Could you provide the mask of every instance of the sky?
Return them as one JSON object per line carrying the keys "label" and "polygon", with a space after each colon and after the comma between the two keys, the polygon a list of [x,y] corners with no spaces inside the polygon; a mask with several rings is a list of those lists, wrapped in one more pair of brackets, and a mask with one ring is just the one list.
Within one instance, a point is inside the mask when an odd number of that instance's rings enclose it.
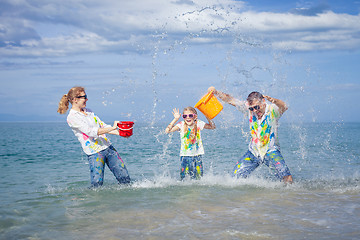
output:
{"label": "sky", "polygon": [[[0,121],[66,121],[66,115],[57,114],[58,101],[72,86],[84,86],[89,99],[86,105],[105,121],[128,120],[153,124],[172,121],[172,109],[193,106],[206,92],[208,87],[212,86],[243,100],[252,91],[259,91],[272,97],[284,100],[290,108],[283,117],[286,122],[360,122],[360,107],[357,101],[360,96],[360,1],[302,1],[281,0],[277,1],[258,0],[246,1],[222,0],[101,0],[0,0]],[[214,121],[229,123],[237,122],[243,117],[232,107],[224,104],[224,109]]]}

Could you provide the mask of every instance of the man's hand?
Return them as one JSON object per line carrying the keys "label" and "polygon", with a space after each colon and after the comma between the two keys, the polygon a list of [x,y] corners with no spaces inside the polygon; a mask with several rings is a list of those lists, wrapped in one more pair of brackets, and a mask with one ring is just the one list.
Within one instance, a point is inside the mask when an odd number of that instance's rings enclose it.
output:
{"label": "man's hand", "polygon": [[269,96],[265,95],[263,95],[265,99],[272,103],[273,103],[279,107],[280,113],[283,114],[288,108],[286,104],[286,103],[279,99],[273,98]]}

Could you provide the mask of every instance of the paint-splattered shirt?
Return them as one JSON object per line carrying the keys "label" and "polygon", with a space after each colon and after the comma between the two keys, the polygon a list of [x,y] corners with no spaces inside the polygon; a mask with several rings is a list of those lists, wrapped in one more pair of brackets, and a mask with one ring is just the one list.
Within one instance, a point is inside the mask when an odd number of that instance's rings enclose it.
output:
{"label": "paint-splattered shirt", "polygon": [[[200,131],[204,129],[205,124],[206,123],[200,120],[197,120],[197,130],[196,137],[192,137],[196,135],[194,134],[195,128],[193,127],[188,127],[183,120],[176,125],[180,128],[180,137],[181,143],[180,156],[195,156],[204,154],[204,150],[201,137]],[[185,134],[184,128],[188,128]]]}
{"label": "paint-splattered shirt", "polygon": [[68,125],[70,126],[75,135],[78,139],[84,151],[87,155],[91,155],[101,151],[109,147],[111,144],[110,140],[107,138],[105,134],[101,135],[97,134],[99,128],[108,127],[112,127],[106,124],[100,120],[100,118],[96,115],[89,109],[85,109],[85,114],[81,112],[71,109],[68,115],[67,120]]}
{"label": "paint-splattered shirt", "polygon": [[256,114],[248,110],[244,102],[239,101],[236,105],[240,111],[248,113],[249,119],[249,123],[251,138],[249,145],[249,150],[256,156],[263,158],[267,152],[271,152],[273,151],[280,150],[277,131],[278,125],[278,121],[281,116],[279,109],[275,104],[270,104],[266,103],[266,107],[265,112],[261,119],[257,118]]}

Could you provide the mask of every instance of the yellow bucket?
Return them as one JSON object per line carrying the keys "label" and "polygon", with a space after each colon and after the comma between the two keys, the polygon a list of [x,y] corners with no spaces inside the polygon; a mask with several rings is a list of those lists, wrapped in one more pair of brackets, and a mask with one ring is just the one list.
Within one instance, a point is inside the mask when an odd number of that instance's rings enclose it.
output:
{"label": "yellow bucket", "polygon": [[222,111],[223,107],[221,103],[219,101],[214,95],[213,92],[210,92],[208,93],[200,99],[198,103],[196,103],[195,108],[199,109],[204,115],[210,119],[212,119],[216,116]]}

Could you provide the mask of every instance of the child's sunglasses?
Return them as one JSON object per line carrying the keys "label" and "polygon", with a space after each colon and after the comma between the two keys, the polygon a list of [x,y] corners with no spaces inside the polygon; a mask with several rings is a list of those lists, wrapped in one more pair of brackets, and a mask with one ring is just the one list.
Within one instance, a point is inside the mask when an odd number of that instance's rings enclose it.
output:
{"label": "child's sunglasses", "polygon": [[194,118],[195,115],[193,114],[187,114],[189,115],[184,114],[182,115],[185,120],[187,117],[192,118]]}
{"label": "child's sunglasses", "polygon": [[258,110],[260,109],[260,106],[259,105],[255,105],[257,106],[249,107],[250,112],[251,111]]}

